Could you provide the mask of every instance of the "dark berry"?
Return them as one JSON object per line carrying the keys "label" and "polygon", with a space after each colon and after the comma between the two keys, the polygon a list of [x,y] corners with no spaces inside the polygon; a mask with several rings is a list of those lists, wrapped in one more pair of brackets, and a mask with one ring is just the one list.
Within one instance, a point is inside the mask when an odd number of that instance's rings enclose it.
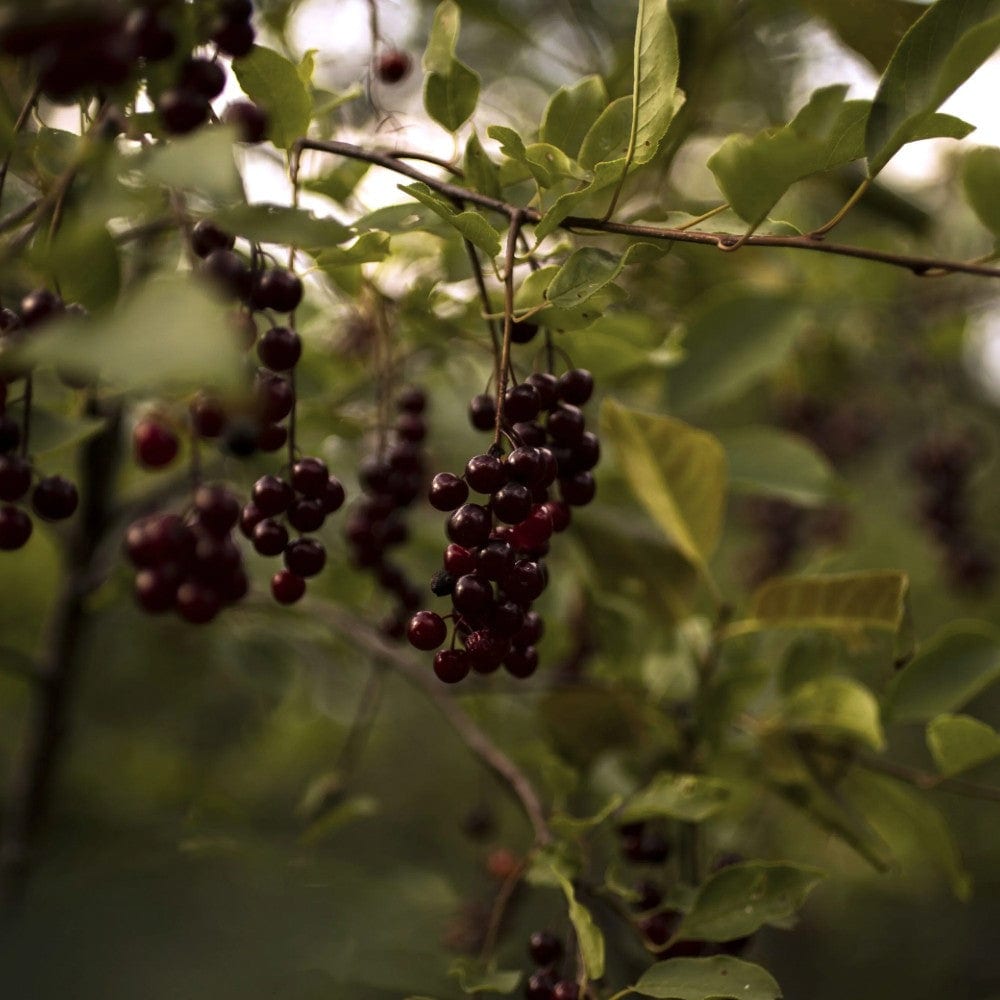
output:
{"label": "dark berry", "polygon": [[21,433],[19,424],[9,417],[4,416],[0,416],[0,454],[12,452],[16,449],[20,442],[21,438]]}
{"label": "dark berry", "polygon": [[597,465],[600,458],[600,443],[596,435],[591,432],[585,432],[572,452],[572,460],[575,467],[574,471],[588,472]]}
{"label": "dark berry", "polygon": [[480,454],[469,459],[465,471],[465,478],[471,488],[481,494],[489,495],[495,492],[507,482],[507,476],[502,459],[490,454]]}
{"label": "dark berry", "polygon": [[528,950],[530,958],[539,966],[551,966],[560,961],[563,955],[563,946],[561,940],[555,935],[548,931],[540,931],[532,934],[529,939]]}
{"label": "dark berry", "polygon": [[282,569],[272,576],[271,589],[273,597],[278,603],[287,605],[295,603],[302,598],[306,590],[306,584],[305,580],[286,569]]}
{"label": "dark berry", "polygon": [[521,446],[510,452],[506,459],[506,468],[509,478],[532,487],[540,477],[543,469],[544,461],[542,454],[533,446]]}
{"label": "dark berry", "polygon": [[242,508],[239,521],[240,532],[249,539],[253,538],[254,529],[263,520],[265,516],[255,503],[249,502]]}
{"label": "dark berry", "polygon": [[641,920],[638,925],[640,932],[649,943],[659,948],[664,946],[670,940],[680,923],[679,916],[676,912],[666,912],[653,914]]}
{"label": "dark berry", "polygon": [[235,236],[225,232],[212,221],[208,219],[201,219],[193,227],[191,233],[191,248],[199,258],[207,258],[214,250],[232,250],[235,243]]}
{"label": "dark berry", "polygon": [[571,405],[561,405],[550,413],[546,424],[546,428],[553,441],[557,444],[573,446],[579,442],[584,432],[585,426],[585,419],[582,411]]}
{"label": "dark berry", "polygon": [[524,422],[516,422],[513,426],[513,431],[517,440],[520,441],[522,446],[531,447],[539,447],[545,445],[547,438],[546,431],[541,425],[534,421],[528,421]]}
{"label": "dark berry", "polygon": [[32,533],[33,527],[31,519],[25,512],[14,506],[2,506],[0,510],[0,551],[13,551],[21,548],[26,544]]}
{"label": "dark berry", "polygon": [[205,96],[193,90],[177,87],[164,91],[157,100],[156,109],[166,130],[172,135],[182,135],[190,133],[206,122],[210,113],[210,105]]}
{"label": "dark berry", "polygon": [[201,266],[202,272],[223,292],[242,300],[249,296],[252,282],[252,274],[250,266],[244,258],[233,250],[217,249],[209,253]]}
{"label": "dark berry", "polygon": [[335,512],[341,508],[345,500],[345,491],[343,486],[335,476],[329,476],[322,495],[320,498],[325,514],[329,515]]}
{"label": "dark berry", "polygon": [[466,503],[453,512],[449,518],[446,527],[448,538],[457,544],[468,548],[480,545],[487,541],[490,533],[490,516],[485,507],[471,503]]}
{"label": "dark berry", "polygon": [[396,49],[389,49],[379,55],[376,61],[375,68],[376,75],[381,82],[388,84],[396,84],[406,77],[411,68],[411,58],[406,52]]}
{"label": "dark berry", "polygon": [[218,438],[224,430],[227,422],[226,412],[220,401],[207,395],[201,394],[191,404],[190,410],[193,429],[198,436],[208,439]]}
{"label": "dark berry", "polygon": [[30,489],[32,477],[31,465],[25,460],[19,457],[11,455],[0,457],[0,500],[11,502],[19,501]]}
{"label": "dark berry", "polygon": [[558,380],[558,389],[559,397],[566,403],[578,406],[584,405],[590,398],[593,392],[594,382],[592,374],[587,369],[573,369],[564,373]]}
{"label": "dark berry", "polygon": [[315,457],[304,457],[294,464],[291,474],[291,484],[297,492],[311,499],[319,499],[323,497],[327,489],[329,475],[327,467],[323,461]]}
{"label": "dark berry", "polygon": [[457,683],[464,679],[470,672],[470,666],[469,659],[463,650],[441,650],[435,655],[433,666],[436,676],[445,683],[452,684]]}
{"label": "dark berry", "polygon": [[534,611],[527,611],[524,617],[524,623],[522,627],[513,639],[514,645],[520,648],[538,644],[544,633],[544,624],[540,615]]}
{"label": "dark berry", "polygon": [[493,590],[489,582],[475,575],[468,574],[460,577],[456,580],[452,596],[452,601],[456,610],[463,614],[475,615],[485,611],[490,608],[494,601]]}
{"label": "dark berry", "polygon": [[514,562],[514,553],[511,547],[507,542],[499,540],[493,540],[486,543],[476,554],[476,571],[488,580],[499,581],[505,577],[512,567]]}
{"label": "dark berry", "polygon": [[450,473],[438,473],[432,481],[428,495],[429,502],[435,509],[444,512],[454,511],[467,500],[469,493],[468,485],[458,477]]}
{"label": "dark berry", "polygon": [[179,450],[179,440],[173,430],[155,419],[145,419],[136,424],[133,433],[133,443],[135,456],[138,462],[146,468],[157,469],[167,466],[176,458]]}
{"label": "dark berry", "polygon": [[395,423],[395,432],[402,440],[414,443],[418,443],[424,440],[427,434],[427,425],[421,415],[413,413],[402,413]]}
{"label": "dark berry", "polygon": [[510,650],[510,640],[497,634],[493,629],[484,628],[472,632],[464,638],[466,650],[473,670],[479,673],[490,673],[499,668],[501,663]]}
{"label": "dark berry", "polygon": [[477,563],[476,556],[466,548],[457,544],[449,544],[444,552],[443,564],[446,571],[456,577],[471,573],[476,569]]}
{"label": "dark berry", "polygon": [[524,679],[533,675],[538,667],[539,658],[535,646],[516,647],[509,650],[504,658],[503,665],[509,674],[519,679]]}
{"label": "dark berry", "polygon": [[43,519],[54,521],[69,518],[76,511],[79,501],[78,488],[71,482],[59,475],[41,478],[32,493],[32,509]]}
{"label": "dark berry", "polygon": [[596,483],[591,472],[580,472],[571,477],[560,479],[560,491],[563,501],[572,506],[585,506],[593,500],[596,492]]}
{"label": "dark berry", "polygon": [[554,996],[555,977],[550,971],[544,970],[533,973],[526,982],[524,994],[526,1000],[553,1000]]}
{"label": "dark berry", "polygon": [[218,7],[220,14],[227,20],[234,23],[241,22],[247,22],[252,18],[253,8],[252,0],[220,0]]}
{"label": "dark berry", "polygon": [[269,423],[262,426],[257,433],[255,441],[256,448],[265,453],[272,453],[278,451],[286,444],[288,437],[288,432],[286,428],[276,423]]}
{"label": "dark berry", "polygon": [[175,604],[177,612],[184,620],[194,624],[206,624],[215,618],[221,607],[221,603],[218,593],[213,589],[199,582],[189,580],[181,584],[177,591]]}
{"label": "dark berry", "polygon": [[516,525],[523,521],[532,511],[532,498],[530,490],[521,483],[509,483],[494,494],[492,502],[492,510],[498,519],[507,524]]}
{"label": "dark berry", "polygon": [[261,555],[268,557],[272,557],[282,554],[289,542],[288,532],[282,525],[270,518],[266,518],[257,523],[252,532],[253,544],[255,550]]}
{"label": "dark berry", "polygon": [[264,517],[273,517],[284,512],[294,498],[294,492],[291,486],[279,477],[271,475],[265,475],[255,482],[251,493],[254,503]]}
{"label": "dark berry", "polygon": [[553,989],[553,1000],[579,1000],[580,994],[578,984],[571,980],[564,980],[557,981]]}
{"label": "dark berry", "polygon": [[243,567],[239,566],[220,583],[220,596],[225,603],[234,603],[244,598],[250,590],[250,581]]}
{"label": "dark berry", "polygon": [[301,538],[291,542],[285,550],[284,559],[286,567],[297,576],[308,578],[318,575],[324,567],[326,562],[326,551],[323,545],[313,538]]}
{"label": "dark berry", "polygon": [[512,638],[519,633],[523,626],[525,615],[523,610],[518,604],[508,600],[497,605],[493,611],[491,623],[493,630],[503,637]]}
{"label": "dark berry", "polygon": [[558,401],[558,381],[555,376],[547,372],[531,373],[524,381],[534,387],[539,396],[540,410],[551,410]]}
{"label": "dark berry", "polygon": [[542,509],[549,515],[552,526],[552,531],[558,533],[567,529],[570,525],[572,516],[570,507],[564,502],[558,501],[547,501],[541,505]]}
{"label": "dark berry", "polygon": [[225,70],[220,63],[202,58],[194,57],[186,60],[181,67],[179,79],[179,84],[184,89],[197,92],[209,100],[219,96],[225,88],[226,78]]}
{"label": "dark berry", "polygon": [[235,526],[240,516],[241,508],[235,496],[222,486],[203,485],[198,488],[194,496],[194,506],[199,524],[209,533],[217,537],[223,537]]}
{"label": "dark berry", "polygon": [[407,626],[407,639],[415,648],[426,651],[437,649],[445,640],[447,636],[447,625],[441,617],[432,611],[418,611],[410,620]]}
{"label": "dark berry", "polygon": [[135,577],[133,591],[137,602],[146,612],[154,614],[165,612],[173,608],[176,600],[178,587],[176,575],[168,569],[144,569],[139,571]]}
{"label": "dark berry", "polygon": [[255,39],[255,31],[249,21],[241,20],[226,20],[218,26],[212,35],[212,40],[219,48],[221,52],[234,58],[241,58],[247,56],[253,48]]}
{"label": "dark berry", "polygon": [[39,325],[59,315],[63,310],[63,302],[57,294],[45,288],[33,290],[21,300],[20,307],[21,324],[26,328]]}
{"label": "dark berry", "polygon": [[259,275],[253,287],[252,300],[254,306],[259,309],[270,309],[282,313],[292,313],[302,301],[303,289],[301,279],[290,271],[276,267],[268,270]]}
{"label": "dark berry", "polygon": [[511,324],[511,339],[512,343],[522,344],[529,343],[536,335],[539,329],[537,325],[524,321],[518,321]]}
{"label": "dark berry", "polygon": [[220,538],[209,535],[201,535],[196,542],[194,563],[192,567],[192,576],[201,582],[216,588],[230,577],[241,565],[241,556],[238,546],[228,537]]}
{"label": "dark berry", "polygon": [[538,415],[540,408],[540,400],[537,390],[531,384],[525,383],[508,389],[505,397],[504,406],[504,416],[508,423],[531,421]]}
{"label": "dark berry", "polygon": [[158,11],[150,8],[138,8],[130,13],[125,23],[124,30],[132,45],[134,54],[149,61],[157,61],[169,58],[175,50],[177,43],[176,34]]}
{"label": "dark berry", "polygon": [[425,411],[427,404],[426,393],[418,387],[414,386],[410,386],[403,389],[398,396],[396,400],[397,409],[401,412],[419,415]]}
{"label": "dark berry", "polygon": [[442,597],[451,595],[454,589],[455,577],[451,574],[444,570],[440,570],[434,574],[431,580],[430,585],[431,592],[436,596]]}
{"label": "dark berry", "polygon": [[483,431],[494,430],[496,418],[496,405],[493,397],[486,394],[474,396],[469,405],[469,418],[472,425],[475,429]]}
{"label": "dark berry", "polygon": [[294,405],[294,390],[288,381],[278,375],[267,372],[259,372],[256,381],[256,392],[258,403],[263,419],[271,424],[282,420],[289,415]]}
{"label": "dark berry", "polygon": [[545,585],[545,580],[540,566],[535,562],[528,560],[519,560],[514,566],[503,582],[503,588],[506,594],[519,603],[523,604],[534,600],[543,592]]}
{"label": "dark berry", "polygon": [[305,533],[317,531],[323,524],[326,516],[322,500],[308,499],[297,499],[288,507],[287,518],[289,522],[297,531]]}

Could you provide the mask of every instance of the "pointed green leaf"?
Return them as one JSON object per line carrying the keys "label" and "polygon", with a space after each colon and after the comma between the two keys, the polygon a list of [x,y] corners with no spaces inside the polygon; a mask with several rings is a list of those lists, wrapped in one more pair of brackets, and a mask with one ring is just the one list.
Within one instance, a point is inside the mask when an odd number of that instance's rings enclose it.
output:
{"label": "pointed green leaf", "polygon": [[249,205],[241,205],[222,210],[214,215],[215,222],[226,231],[255,242],[297,246],[307,250],[324,248],[340,244],[354,236],[350,229],[334,219],[318,217],[308,210],[273,204],[260,203]]}
{"label": "pointed green leaf", "polygon": [[801,628],[824,629],[851,634],[868,628],[898,633],[905,622],[908,579],[905,574],[895,571],[867,571],[863,572],[816,576],[795,576],[774,579],[761,586],[753,596],[747,619],[731,626],[733,632],[738,633],[770,628]]}
{"label": "pointed green leaf", "polygon": [[674,116],[674,101],[679,69],[679,60],[677,38],[669,10],[669,0],[639,0],[639,5],[634,44],[633,89],[634,105],[632,123],[629,160],[639,164],[648,162],[652,159]]}
{"label": "pointed green leaf", "polygon": [[462,236],[492,258],[500,254],[500,235],[481,213],[474,210],[459,211],[447,201],[435,194],[423,183],[408,185],[399,185],[401,189],[430,208],[438,215],[456,229]]}
{"label": "pointed green leaf", "polygon": [[355,242],[349,246],[328,248],[316,254],[316,264],[327,273],[331,268],[344,267],[361,263],[382,261],[390,254],[390,234],[377,230],[362,233]]}
{"label": "pointed green leaf", "polygon": [[801,505],[824,505],[837,495],[837,477],[826,458],[806,439],[769,426],[750,426],[719,433],[729,461],[731,487],[734,493],[780,497]]}
{"label": "pointed green leaf", "polygon": [[572,308],[556,308],[547,301],[546,294],[549,286],[561,269],[557,265],[549,265],[529,274],[518,289],[515,296],[515,310],[519,313],[541,307],[534,320],[544,325],[554,332],[562,332],[589,326],[604,316],[609,307],[624,299],[626,294],[615,284],[606,284],[590,295],[584,303]]}
{"label": "pointed green leaf", "polygon": [[683,412],[696,412],[747,390],[784,362],[802,328],[802,314],[787,297],[738,289],[724,289],[709,296],[692,310],[682,343],[686,355],[683,362],[672,372],[670,380],[671,407]]}
{"label": "pointed green leaf", "polygon": [[463,165],[466,184],[476,191],[498,199],[502,198],[499,167],[492,161],[483,148],[477,134],[473,131],[466,144]]}
{"label": "pointed green leaf", "polygon": [[880,720],[878,703],[873,694],[861,684],[848,677],[832,675],[819,678],[801,685],[785,699],[775,724],[786,730],[801,731],[853,741],[877,751],[883,749],[885,742]]}
{"label": "pointed green leaf", "polygon": [[646,509],[678,551],[694,566],[707,575],[707,563],[719,541],[722,527],[727,478],[725,454],[717,438],[673,418],[643,413],[625,408],[611,399],[606,399],[601,410],[601,425],[634,496]]}
{"label": "pointed green leaf", "polygon": [[428,114],[448,131],[454,132],[471,117],[478,101],[480,86],[480,77],[454,56],[460,25],[460,8],[451,0],[444,0],[437,8],[422,63],[426,74],[424,85],[424,104]]}
{"label": "pointed green leaf", "polygon": [[36,405],[32,408],[31,425],[31,450],[33,458],[37,460],[44,460],[68,448],[77,446],[100,432],[106,425],[106,420],[102,418],[82,417],[69,418],[53,411]]}
{"label": "pointed green leaf", "polygon": [[462,991],[467,994],[488,993],[510,994],[516,990],[521,980],[521,972],[517,970],[505,971],[483,966],[476,958],[458,958],[453,961],[449,969],[449,975],[457,980]]}
{"label": "pointed green leaf", "polygon": [[233,70],[243,90],[267,113],[269,121],[268,137],[278,148],[289,149],[296,140],[305,136],[308,131],[312,113],[312,104],[307,86],[300,75],[298,67],[276,51],[256,44],[247,56],[233,61]]}
{"label": "pointed green leaf", "polygon": [[633,989],[636,993],[661,1000],[780,1000],[782,993],[777,983],[767,971],[759,966],[725,955],[708,958],[677,958],[655,964],[647,969]]}
{"label": "pointed green leaf", "polygon": [[1000,45],[1000,0],[937,0],[909,29],[897,48],[881,80],[868,121],[865,140],[869,177],[876,176],[901,147],[912,139],[925,124],[927,119]]}
{"label": "pointed green leaf", "polygon": [[1000,756],[1000,734],[987,724],[970,716],[942,714],[928,724],[926,736],[928,747],[941,773],[946,776],[951,776],[976,767]]}
{"label": "pointed green leaf", "polygon": [[645,788],[639,791],[627,801],[619,816],[621,822],[628,823],[656,818],[666,818],[698,823],[707,819],[724,809],[731,797],[731,788],[727,782],[705,775],[665,773],[656,776]]}
{"label": "pointed green leaf", "polygon": [[868,60],[880,74],[883,70],[903,35],[924,10],[924,5],[908,0],[801,0],[807,8],[824,19],[848,46]]}
{"label": "pointed green leaf", "polygon": [[358,184],[370,169],[370,165],[361,161],[347,159],[320,177],[302,181],[302,186],[307,189],[323,195],[341,203],[345,202],[355,190]]}
{"label": "pointed green leaf", "polygon": [[972,883],[958,850],[947,822],[925,794],[895,779],[856,768],[843,781],[841,787],[845,796],[862,811],[865,818],[887,842],[905,865],[912,865],[911,875],[926,873],[929,861],[938,867],[949,880],[953,894],[960,900],[969,899]]}
{"label": "pointed green leaf", "polygon": [[608,95],[603,80],[598,75],[590,75],[572,85],[559,88],[549,101],[543,116],[539,137],[541,141],[558,147],[570,157],[577,157],[584,138],[597,119],[608,104]]}
{"label": "pointed green leaf", "polygon": [[588,169],[595,170],[599,164],[609,162],[615,163],[624,162],[628,150],[633,110],[633,102],[630,95],[616,99],[605,107],[583,138],[579,156],[580,163]]}
{"label": "pointed green leaf", "polygon": [[788,925],[811,892],[825,876],[825,872],[817,868],[786,862],[753,861],[729,866],[717,872],[701,885],[690,910],[685,916],[676,935],[678,939],[688,940],[729,941],[752,934],[766,924]]}
{"label": "pointed green leaf", "polygon": [[569,910],[569,916],[577,937],[577,943],[589,979],[597,980],[603,977],[605,968],[605,942],[603,934],[595,922],[589,910],[578,902],[571,880],[562,875],[558,875],[558,882],[566,898]]}
{"label": "pointed green leaf", "polygon": [[172,137],[170,142],[163,144],[134,157],[123,157],[123,165],[126,171],[133,168],[150,181],[183,190],[195,191],[214,200],[225,202],[242,196],[242,188],[234,157],[235,129],[218,127],[197,130],[193,135]]}
{"label": "pointed green leaf", "polygon": [[553,307],[564,309],[577,308],[615,279],[626,266],[639,261],[645,262],[662,255],[663,249],[652,244],[637,243],[628,247],[624,254],[615,254],[599,248],[587,247],[574,251],[553,278],[546,291],[546,297]]}
{"label": "pointed green leaf", "polygon": [[920,648],[913,660],[894,678],[885,695],[883,710],[886,720],[893,722],[918,722],[928,720],[942,713],[956,711],[1000,678],[1000,632],[985,623],[968,621],[951,623]]}
{"label": "pointed green leaf", "polygon": [[967,200],[979,219],[996,237],[1000,240],[1000,198],[996,195],[1000,188],[1000,149],[993,147],[980,147],[967,153],[963,162],[963,184]]}

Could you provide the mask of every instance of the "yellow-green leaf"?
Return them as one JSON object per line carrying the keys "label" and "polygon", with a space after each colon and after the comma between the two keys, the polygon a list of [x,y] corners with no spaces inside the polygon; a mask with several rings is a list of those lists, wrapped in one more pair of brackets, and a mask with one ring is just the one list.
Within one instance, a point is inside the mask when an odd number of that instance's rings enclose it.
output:
{"label": "yellow-green leaf", "polygon": [[642,976],[632,989],[636,993],[661,1000],[781,1000],[782,993],[778,984],[768,972],[759,966],[725,955],[708,958],[676,958],[654,964]]}
{"label": "yellow-green leaf", "polygon": [[651,782],[628,800],[622,810],[619,819],[626,823],[656,818],[668,818],[691,822],[702,822],[724,809],[731,797],[731,786],[723,780],[704,775],[669,773],[662,773],[653,778]]}
{"label": "yellow-green leaf", "polygon": [[877,751],[883,749],[885,741],[880,720],[878,703],[873,694],[864,686],[848,677],[832,675],[815,679],[798,687],[784,701],[775,724],[787,730],[808,732],[857,742]]}
{"label": "yellow-green leaf", "polygon": [[985,723],[969,716],[942,714],[928,723],[926,735],[928,747],[941,773],[946,776],[951,776],[976,767],[1000,756],[1000,733]]}

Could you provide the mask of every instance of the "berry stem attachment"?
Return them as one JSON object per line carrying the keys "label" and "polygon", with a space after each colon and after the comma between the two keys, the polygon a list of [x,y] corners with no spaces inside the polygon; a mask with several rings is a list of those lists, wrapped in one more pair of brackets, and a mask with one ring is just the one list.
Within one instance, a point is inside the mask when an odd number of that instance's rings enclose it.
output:
{"label": "berry stem attachment", "polygon": [[483,309],[483,315],[490,334],[493,349],[494,361],[494,383],[499,384],[499,360],[501,353],[501,344],[500,335],[491,313],[491,306],[483,272],[482,265],[475,247],[468,239],[464,242]]}
{"label": "berry stem attachment", "polygon": [[501,446],[504,415],[504,406],[509,376],[511,340],[514,310],[514,271],[518,237],[525,218],[523,211],[516,209],[510,213],[510,221],[505,254],[504,283],[504,315],[503,338],[499,367],[499,378],[497,382],[497,398],[494,446]]}

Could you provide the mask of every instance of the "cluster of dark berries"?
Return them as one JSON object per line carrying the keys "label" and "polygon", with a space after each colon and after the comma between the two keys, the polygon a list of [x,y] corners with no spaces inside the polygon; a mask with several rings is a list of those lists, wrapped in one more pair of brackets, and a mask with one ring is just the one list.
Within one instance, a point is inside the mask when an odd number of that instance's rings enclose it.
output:
{"label": "cluster of dark berries", "polygon": [[969,484],[976,458],[975,447],[964,437],[936,433],[928,437],[914,449],[910,457],[910,467],[921,483],[920,516],[941,547],[949,580],[955,588],[973,592],[981,592],[989,588],[995,578],[997,566],[994,556],[982,541],[977,538],[969,522]]}
{"label": "cluster of dark berries", "polygon": [[526,1000],[579,1000],[580,995],[579,986],[575,981],[560,976],[559,967],[564,955],[563,945],[559,938],[547,930],[531,934],[528,944],[529,956],[536,966],[526,982],[524,993]]}
{"label": "cluster of dark berries", "polygon": [[[59,521],[70,517],[76,510],[79,500],[76,485],[61,476],[39,476],[28,457],[24,415],[20,421],[13,416],[8,405],[11,389],[28,371],[5,357],[9,349],[17,347],[30,332],[64,312],[66,308],[59,297],[46,289],[37,289],[24,297],[17,312],[5,308],[0,311],[0,502],[0,551],[12,551],[22,548],[32,535],[33,523],[29,513],[20,506],[30,498],[30,506],[36,515],[47,521]],[[24,400],[22,409],[29,404]]]}
{"label": "cluster of dark berries", "polygon": [[141,519],[128,527],[125,538],[126,553],[136,570],[134,592],[139,605],[148,613],[161,613],[173,610],[186,622],[204,624],[214,619],[223,607],[237,603],[250,589],[241,551],[231,534],[240,516],[240,502],[230,490],[218,485],[205,485],[196,489],[189,515],[160,514]]}
{"label": "cluster of dark berries", "polygon": [[380,587],[393,596],[395,607],[383,623],[383,631],[389,638],[402,639],[406,631],[407,617],[420,605],[420,594],[401,566],[388,558],[390,550],[408,540],[405,512],[421,494],[424,486],[425,462],[422,444],[427,432],[424,416],[427,404],[425,392],[416,387],[408,387],[401,392],[396,401],[397,417],[379,454],[363,462],[359,471],[359,479],[365,495],[353,508],[344,530],[354,566],[372,571]]}
{"label": "cluster of dark berries", "polygon": [[[594,382],[589,372],[575,368],[557,379],[553,374],[537,373],[506,393],[501,430],[515,446],[507,455],[499,445],[469,459],[463,477],[441,472],[432,481],[429,498],[432,507],[450,514],[445,529],[451,543],[444,552],[443,569],[432,579],[431,590],[438,596],[450,596],[455,627],[451,648],[436,653],[433,670],[442,681],[455,684],[473,671],[487,675],[502,666],[518,679],[533,675],[538,663],[537,643],[543,632],[543,621],[532,605],[548,584],[545,557],[552,534],[567,529],[571,518],[570,507],[590,503],[595,491],[592,469],[600,456],[597,437],[586,430],[581,405],[590,398]],[[425,609],[410,618],[406,637],[418,650],[437,650],[449,636],[445,618]],[[493,429],[496,419],[495,403],[490,396],[475,396],[469,409],[474,426],[482,430]],[[487,497],[485,503],[468,502],[470,490]],[[558,482],[560,499],[553,498],[549,490]],[[460,638],[464,648],[456,648],[455,637]]]}
{"label": "cluster of dark berries", "polygon": [[[251,501],[243,507],[239,517],[240,529],[260,555],[268,557],[283,556],[284,568],[275,573],[271,581],[272,596],[281,604],[293,604],[304,596],[307,579],[320,574],[326,563],[326,550],[322,543],[308,534],[321,528],[327,516],[340,509],[345,499],[345,491],[339,480],[330,474],[325,463],[317,457],[302,457],[293,464],[288,481],[273,475],[264,475],[253,485]],[[290,540],[290,530],[299,533],[299,537]]]}

